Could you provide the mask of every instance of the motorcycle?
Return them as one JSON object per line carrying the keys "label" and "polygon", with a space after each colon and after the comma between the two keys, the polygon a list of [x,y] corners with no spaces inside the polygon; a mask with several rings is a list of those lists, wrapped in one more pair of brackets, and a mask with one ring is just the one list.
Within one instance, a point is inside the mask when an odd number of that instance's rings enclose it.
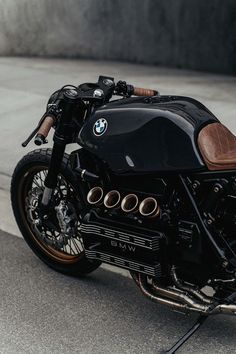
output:
{"label": "motorcycle", "polygon": [[[40,146],[47,143],[47,137],[51,128],[55,129],[52,149],[36,149],[22,158],[17,165],[12,178],[11,197],[15,219],[24,238],[35,254],[51,268],[66,274],[83,276],[97,269],[103,262],[129,270],[135,283],[144,295],[151,300],[183,313],[197,313],[199,317],[195,325],[167,353],[173,353],[199,328],[209,315],[220,314],[236,315],[236,137],[201,103],[189,97],[159,95],[158,91],[133,87],[124,81],[115,82],[111,77],[100,76],[97,83],[85,83],[78,86],[66,85],[52,94],[47,104],[46,111],[35,130],[22,145],[26,146],[33,138],[36,145]],[[72,143],[79,144],[78,149],[69,154],[65,153],[66,145]],[[211,294],[207,293],[206,287],[211,288]]]}

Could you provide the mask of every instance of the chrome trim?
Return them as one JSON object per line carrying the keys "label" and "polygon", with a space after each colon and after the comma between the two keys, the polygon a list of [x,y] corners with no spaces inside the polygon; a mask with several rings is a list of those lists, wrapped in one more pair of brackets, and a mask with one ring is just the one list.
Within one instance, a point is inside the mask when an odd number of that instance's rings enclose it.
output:
{"label": "chrome trim", "polygon": [[89,191],[87,195],[87,202],[92,205],[98,205],[102,203],[103,195],[103,189],[101,187],[97,186],[96,186]]}
{"label": "chrome trim", "polygon": [[161,287],[154,283],[153,284],[153,289],[160,295],[171,298],[171,299],[179,301],[189,306],[194,308],[199,311],[205,313],[209,310],[209,306],[199,303],[193,299],[186,293],[182,293],[177,291],[179,290],[172,288],[165,288]]}
{"label": "chrome trim", "polygon": [[121,208],[124,212],[129,213],[129,212],[133,212],[137,211],[138,204],[139,202],[138,198],[136,194],[127,194],[122,200],[121,204]]}
{"label": "chrome trim", "polygon": [[104,204],[106,208],[114,208],[118,206],[120,202],[121,198],[120,193],[116,190],[111,190],[105,195],[104,200]]}
{"label": "chrome trim", "polygon": [[185,294],[181,294],[174,290],[160,287],[156,285],[154,291],[156,291],[156,294],[152,292],[148,283],[147,282],[146,277],[139,274],[137,282],[139,287],[144,294],[146,296],[150,299],[154,301],[168,306],[175,310],[181,311],[187,313],[191,311],[200,313],[205,314],[210,313],[211,309],[211,305],[204,305],[200,304],[193,300]]}
{"label": "chrome trim", "polygon": [[159,273],[160,275],[160,264],[158,264],[152,267],[150,266],[139,263],[118,257],[114,256],[110,256],[101,252],[97,251],[89,250],[85,250],[85,252],[86,256],[90,259],[95,259],[100,260],[106,263],[112,264],[129,270],[139,272],[143,272],[148,275],[154,277],[158,276]]}
{"label": "chrome trim", "polygon": [[147,197],[149,198],[145,198],[141,203],[139,207],[139,211],[142,216],[147,217],[154,217],[159,216],[160,212],[160,207],[157,202],[155,198],[151,197]]}
{"label": "chrome trim", "polygon": [[[159,241],[158,239],[154,240],[148,240],[144,238],[139,237],[134,234],[134,235],[127,234],[123,233],[118,230],[109,229],[107,228],[89,224],[81,224],[80,226],[80,230],[82,233],[91,234],[95,234],[104,237],[131,244],[144,248],[155,251],[158,251],[160,247],[159,246]],[[131,237],[133,240],[132,242],[130,239]],[[101,232],[102,229],[105,232]]]}
{"label": "chrome trim", "polygon": [[211,314],[215,315],[213,314],[221,314],[236,315],[236,305],[234,304],[225,305],[227,304],[222,304],[217,306],[216,306],[211,313]]}

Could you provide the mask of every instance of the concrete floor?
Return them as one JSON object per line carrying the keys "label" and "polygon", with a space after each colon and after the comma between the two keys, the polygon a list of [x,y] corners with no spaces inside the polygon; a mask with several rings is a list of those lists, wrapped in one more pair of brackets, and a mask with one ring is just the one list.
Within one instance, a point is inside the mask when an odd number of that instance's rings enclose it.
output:
{"label": "concrete floor", "polygon": [[[36,148],[32,143],[25,149],[21,148],[21,143],[34,127],[43,113],[50,93],[67,83],[76,84],[88,81],[95,81],[100,74],[115,76],[116,80],[123,79],[133,84],[150,88],[156,88],[163,94],[188,95],[200,100],[236,134],[236,78],[224,76],[165,69],[153,67],[112,62],[102,62],[74,60],[26,59],[24,58],[0,58],[0,93],[1,97],[0,122],[1,133],[0,148],[0,229],[9,233],[1,233],[0,238],[1,287],[0,292],[1,303],[0,308],[0,353],[141,353],[158,353],[160,349],[169,347],[193,322],[194,317],[186,318],[151,303],[144,299],[128,278],[113,273],[102,268],[83,281],[59,275],[47,268],[35,257],[22,240],[11,235],[20,236],[12,214],[9,199],[10,177],[17,162],[26,152]],[[209,320],[201,331],[179,353],[234,353],[236,342],[233,335],[236,329],[235,319],[221,316]]]}
{"label": "concrete floor", "polygon": [[[1,246],[0,251],[0,300],[0,354],[44,354],[48,353],[63,354],[69,353],[92,354],[156,354],[168,349],[192,326],[197,316],[192,315],[188,317],[175,313],[164,307],[153,303],[143,297],[133,282],[128,278],[100,268],[89,276],[82,279],[73,278],[54,272],[37,259],[22,239],[0,231]],[[187,354],[191,353],[202,354],[235,354],[235,340],[236,322],[233,317],[217,316],[208,320],[199,331],[178,353]]]}

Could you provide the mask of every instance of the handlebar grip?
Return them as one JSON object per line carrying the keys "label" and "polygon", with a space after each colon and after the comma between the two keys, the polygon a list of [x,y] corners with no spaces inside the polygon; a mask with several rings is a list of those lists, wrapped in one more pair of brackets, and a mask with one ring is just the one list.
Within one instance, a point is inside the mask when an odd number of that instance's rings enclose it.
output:
{"label": "handlebar grip", "polygon": [[155,96],[159,93],[156,91],[151,89],[147,89],[143,88],[133,87],[133,92],[132,94],[136,96]]}
{"label": "handlebar grip", "polygon": [[48,135],[50,130],[54,124],[54,118],[50,116],[47,116],[44,120],[38,131],[36,136],[34,140],[34,143],[37,145],[41,145],[45,143],[45,139],[46,139]]}

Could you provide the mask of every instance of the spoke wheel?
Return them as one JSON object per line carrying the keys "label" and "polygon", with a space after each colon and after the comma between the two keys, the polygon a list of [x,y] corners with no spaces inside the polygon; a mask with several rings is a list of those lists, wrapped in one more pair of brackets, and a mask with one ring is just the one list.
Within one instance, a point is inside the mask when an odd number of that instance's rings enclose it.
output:
{"label": "spoke wheel", "polygon": [[64,273],[75,275],[84,275],[96,269],[100,264],[100,262],[88,260],[85,255],[83,243],[83,240],[80,234],[80,224],[83,211],[83,201],[80,199],[78,187],[79,182],[71,169],[69,161],[69,156],[65,154],[59,175],[57,181],[57,186],[53,192],[49,210],[45,216],[42,212],[41,201],[45,187],[44,182],[46,177],[51,156],[51,149],[39,149],[25,156],[18,164],[13,174],[11,191],[12,205],[16,220],[24,238],[35,253],[46,263],[53,268]]}
{"label": "spoke wheel", "polygon": [[[47,173],[45,166],[37,166],[30,169],[18,189],[23,191],[23,195],[19,194],[20,201],[23,201],[25,210],[22,209],[22,217],[33,237],[49,256],[58,259],[62,262],[76,262],[79,256],[83,255],[84,249],[82,240],[79,233],[80,222],[77,217],[76,209],[74,205],[79,204],[79,200],[77,200],[75,191],[69,183],[68,184],[62,175],[58,175],[58,180],[57,187],[54,191],[52,198],[52,207],[46,220],[41,220],[40,215],[40,204],[44,189],[44,183]],[[67,212],[67,214],[62,212],[59,215],[59,211],[62,209],[61,204],[64,203],[64,208]],[[60,220],[61,217],[64,216],[64,220]]]}

